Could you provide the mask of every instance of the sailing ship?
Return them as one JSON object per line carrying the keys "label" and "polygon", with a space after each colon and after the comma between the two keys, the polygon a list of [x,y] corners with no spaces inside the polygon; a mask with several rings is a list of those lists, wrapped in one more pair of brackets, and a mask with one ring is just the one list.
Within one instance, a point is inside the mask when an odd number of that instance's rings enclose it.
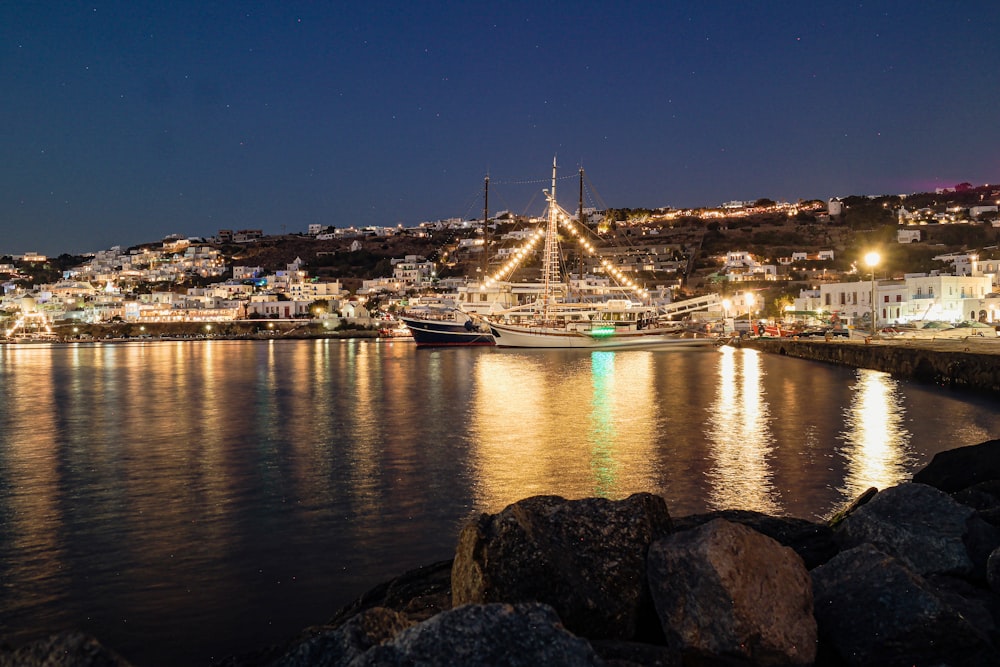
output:
{"label": "sailing ship", "polygon": [[[624,298],[615,298],[592,303],[572,303],[565,298],[568,291],[560,276],[560,251],[558,237],[560,215],[568,220],[568,216],[557,204],[556,195],[557,165],[553,158],[551,190],[545,192],[548,204],[542,263],[542,293],[533,303],[508,310],[489,317],[490,329],[498,347],[615,349],[641,347],[710,347],[717,344],[717,339],[700,333],[683,331],[676,323],[665,321],[656,307]],[[583,212],[581,192],[581,222]]]}

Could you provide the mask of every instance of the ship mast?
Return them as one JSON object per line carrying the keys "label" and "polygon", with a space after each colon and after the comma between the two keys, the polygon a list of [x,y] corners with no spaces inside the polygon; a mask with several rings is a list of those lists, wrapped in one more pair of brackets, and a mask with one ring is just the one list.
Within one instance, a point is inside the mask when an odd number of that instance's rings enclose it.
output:
{"label": "ship mast", "polygon": [[480,283],[481,288],[485,287],[489,268],[489,255],[488,257],[489,248],[488,208],[489,178],[488,174],[485,178],[484,189],[484,205],[482,229],[483,237],[482,273]]}
{"label": "ship mast", "polygon": [[[578,222],[581,229],[581,234],[587,228],[586,223],[583,204],[584,171],[581,165],[579,172],[579,205]],[[578,250],[579,264],[579,283],[578,288],[580,301],[584,301],[584,290],[583,286],[584,280],[584,262],[582,250]]]}
{"label": "ship mast", "polygon": [[558,283],[559,271],[558,242],[557,238],[558,232],[558,210],[556,202],[556,185],[557,173],[556,156],[553,157],[551,191],[545,193],[549,201],[548,214],[542,265],[543,278],[542,315],[543,320],[548,320],[548,310],[555,283]]}

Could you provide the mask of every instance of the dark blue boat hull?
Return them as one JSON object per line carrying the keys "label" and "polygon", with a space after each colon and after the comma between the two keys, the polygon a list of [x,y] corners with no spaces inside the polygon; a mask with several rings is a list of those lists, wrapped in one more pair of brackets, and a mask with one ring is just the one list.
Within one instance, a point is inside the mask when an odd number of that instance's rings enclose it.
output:
{"label": "dark blue boat hull", "polygon": [[419,346],[458,346],[491,345],[495,344],[494,338],[485,325],[476,325],[472,322],[461,323],[444,320],[434,320],[406,317],[400,317],[412,333],[415,343]]}

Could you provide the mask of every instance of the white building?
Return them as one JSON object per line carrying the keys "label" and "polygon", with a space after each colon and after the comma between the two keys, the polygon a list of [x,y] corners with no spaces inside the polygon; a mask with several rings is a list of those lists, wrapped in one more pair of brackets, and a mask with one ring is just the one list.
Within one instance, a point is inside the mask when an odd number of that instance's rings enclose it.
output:
{"label": "white building", "polygon": [[[907,274],[903,280],[876,280],[874,287],[876,321],[881,324],[902,323],[918,320],[931,320],[957,322],[969,318],[969,313],[985,310],[989,317],[992,311],[982,302],[992,290],[991,276],[969,276],[926,274]],[[853,282],[826,284],[814,290],[802,290],[793,308],[800,311],[824,311],[854,321],[870,319],[872,310],[872,280],[861,280]]]}
{"label": "white building", "polygon": [[969,213],[970,217],[977,217],[982,214],[991,212],[996,214],[998,211],[998,205],[985,205],[983,206],[975,206],[970,208]]}
{"label": "white building", "polygon": [[331,282],[315,282],[307,281],[305,282],[293,283],[289,285],[286,293],[292,300],[313,301],[324,299],[339,298],[344,292],[339,281]]}

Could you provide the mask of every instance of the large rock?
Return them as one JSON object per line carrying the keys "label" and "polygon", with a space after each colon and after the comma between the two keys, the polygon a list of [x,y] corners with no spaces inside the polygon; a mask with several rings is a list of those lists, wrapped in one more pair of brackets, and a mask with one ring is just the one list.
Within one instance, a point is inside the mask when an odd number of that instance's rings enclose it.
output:
{"label": "large rock", "polygon": [[965,541],[974,522],[977,536],[983,526],[973,521],[975,512],[970,508],[957,502],[947,494],[925,484],[909,483],[884,490],[842,522],[838,529],[838,535],[847,549],[867,542],[901,560],[919,574],[948,574],[971,575],[974,569]]}
{"label": "large rock", "polygon": [[574,636],[563,628],[556,613],[548,606],[536,603],[512,604],[466,605],[447,611],[402,632],[393,640],[371,649],[351,663],[352,667],[377,667],[412,665],[449,667],[456,664],[465,667],[535,667],[545,665],[581,666],[600,666],[605,665],[586,640]]}
{"label": "large rock", "polygon": [[803,560],[808,570],[826,562],[840,550],[833,537],[833,531],[828,525],[816,523],[801,518],[773,516],[754,511],[730,509],[695,515],[691,515],[674,519],[674,531],[679,532],[705,524],[714,519],[720,518],[747,526],[775,540],[784,546],[792,548]]}
{"label": "large rock", "polygon": [[692,656],[733,656],[748,659],[759,665],[806,665],[815,661],[817,646],[817,632],[812,610],[811,579],[800,557],[791,549],[743,525],[717,518],[698,528],[674,534],[653,544],[648,555],[649,581],[653,599],[669,644]]}
{"label": "large rock", "polygon": [[991,553],[988,558],[987,565],[987,582],[991,590],[995,593],[1000,594],[1000,546]]}
{"label": "large rock", "polygon": [[381,608],[373,608],[361,612],[337,628],[317,627],[306,631],[305,636],[295,643],[279,658],[266,664],[273,667],[344,667],[373,647],[392,639],[405,629],[413,625],[406,617],[392,610]]}
{"label": "large rock", "polygon": [[451,576],[452,560],[447,560],[414,569],[376,586],[337,612],[327,625],[337,626],[364,610],[379,607],[391,609],[405,614],[411,620],[419,622],[451,607]]}
{"label": "large rock", "polygon": [[951,493],[952,497],[957,501],[974,509],[982,511],[994,510],[1000,507],[1000,480],[988,480],[984,482],[980,482]]}
{"label": "large rock", "polygon": [[917,472],[912,481],[932,486],[946,492],[951,493],[984,481],[1000,479],[1000,440],[992,440],[975,445],[939,452],[926,467]]}
{"label": "large rock", "polygon": [[867,543],[843,552],[812,572],[815,610],[821,641],[832,647],[847,664],[863,666],[921,665],[989,665],[998,657],[988,639],[954,608],[923,578],[911,570],[902,562]]}
{"label": "large rock", "polygon": [[[618,640],[592,640],[590,643],[597,655],[611,667],[683,667],[683,657],[680,651],[668,646]],[[699,667],[733,667],[728,665],[711,665],[702,663]]]}
{"label": "large rock", "polygon": [[413,625],[412,619],[391,609],[372,607],[358,612],[349,618],[341,620],[337,625],[323,625],[306,628],[295,637],[281,645],[265,647],[252,652],[230,656],[219,662],[212,667],[340,667],[348,664],[372,647],[391,639],[404,629]]}
{"label": "large rock", "polygon": [[594,498],[572,501],[553,496],[538,496],[517,502],[495,515],[484,515],[461,531],[452,572],[452,604],[537,601],[552,605],[570,631],[589,638],[631,639],[649,636],[641,619],[646,618],[651,632],[657,631],[646,584],[645,556],[650,543],[671,531],[671,520],[663,498],[649,494],[636,494],[620,501]]}
{"label": "large rock", "polygon": [[33,642],[16,649],[0,648],[0,667],[129,667],[129,663],[114,652],[104,647],[93,637],[80,633],[63,633]]}

